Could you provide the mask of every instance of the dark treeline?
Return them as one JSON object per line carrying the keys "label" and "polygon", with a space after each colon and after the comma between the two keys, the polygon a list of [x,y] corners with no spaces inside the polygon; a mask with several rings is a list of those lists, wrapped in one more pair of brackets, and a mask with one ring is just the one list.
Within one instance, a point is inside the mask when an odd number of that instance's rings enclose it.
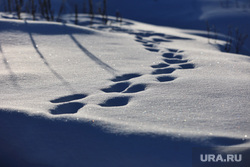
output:
{"label": "dark treeline", "polygon": [[[89,15],[91,22],[93,22],[93,20],[96,14],[98,14],[102,16],[103,24],[107,24],[108,20],[107,7],[108,3],[106,2],[109,0],[100,0],[96,3],[94,4],[93,0],[79,0],[77,3],[73,4],[69,4],[70,1],[65,0],[61,0],[61,2],[54,4],[55,0],[0,0],[2,8],[5,12],[14,13],[18,14],[17,15],[18,19],[22,19],[21,14],[22,13],[28,13],[32,15],[33,20],[36,20],[37,17],[41,17],[47,20],[48,21],[62,21],[61,16],[66,13],[75,13],[75,24],[78,24],[78,14],[80,13],[84,13]],[[116,13],[117,20],[122,20],[121,15],[120,13]]]}

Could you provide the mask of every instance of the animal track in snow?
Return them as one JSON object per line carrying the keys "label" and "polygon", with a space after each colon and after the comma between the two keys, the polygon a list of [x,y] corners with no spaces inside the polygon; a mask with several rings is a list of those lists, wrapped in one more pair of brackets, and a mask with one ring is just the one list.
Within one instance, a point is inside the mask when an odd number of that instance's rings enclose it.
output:
{"label": "animal track in snow", "polygon": [[[152,65],[153,71],[150,73],[155,76],[158,81],[163,83],[168,82],[174,81],[177,77],[165,74],[172,74],[176,70],[187,69],[191,69],[195,68],[195,64],[189,63],[188,60],[183,59],[183,55],[181,53],[185,51],[174,48],[166,48],[169,52],[162,54],[163,60],[161,63]],[[124,32],[135,36],[135,41],[139,42],[143,45],[145,49],[151,52],[155,52],[163,51],[158,48],[160,43],[165,42],[171,42],[175,40],[192,40],[188,38],[184,38],[177,36],[167,35],[163,33],[158,33],[151,31],[146,31],[132,32],[129,30],[121,30]],[[110,80],[117,83],[109,87],[101,90],[106,93],[113,93],[119,93],[120,95],[126,93],[133,93],[145,91],[147,85],[142,83],[138,84],[133,84],[129,82],[124,82],[133,78],[140,77],[142,74],[133,73],[129,74],[118,76]],[[114,107],[123,106],[127,105],[132,97],[122,96],[115,96],[117,97],[112,97],[99,105],[103,107]]]}
{"label": "animal track in snow", "polygon": [[[126,74],[119,76],[114,77],[116,78],[111,79],[111,81],[116,82],[118,82],[112,85],[108,88],[101,89],[103,92],[108,93],[117,93],[121,94],[126,93],[135,93],[143,91],[146,89],[146,84],[137,84],[131,85],[131,83],[129,82],[121,82],[123,81],[127,81],[133,78],[140,77],[141,75],[142,74],[133,73],[129,73],[131,74]],[[104,102],[100,104],[99,105],[103,107],[118,107],[127,105],[132,97],[130,96],[117,96],[108,99]]]}
{"label": "animal track in snow", "polygon": [[135,84],[137,85],[133,85],[127,89],[124,93],[135,93],[143,91],[146,89],[146,84]]}
{"label": "animal track in snow", "polygon": [[149,47],[153,47],[155,45],[151,44],[143,44],[144,46]]}
{"label": "animal track in snow", "polygon": [[[195,65],[192,63],[188,63],[189,60],[185,60],[183,59],[183,55],[181,53],[185,51],[173,48],[168,48],[169,52],[162,54],[163,60],[164,62],[155,65],[151,65],[151,68],[156,69],[150,74],[156,75],[160,75],[155,78],[160,82],[167,82],[172,81],[176,79],[176,77],[172,76],[166,76],[163,74],[170,74],[174,72],[175,70],[180,69],[194,69]],[[151,52],[158,52],[161,50],[156,47],[162,42],[172,42],[172,40],[193,40],[189,38],[184,38],[177,36],[167,35],[163,33],[159,33],[148,31],[147,32],[136,33],[132,33],[132,34],[136,35],[136,41],[141,42],[145,48],[147,50]],[[173,65],[177,65],[175,64],[179,65],[177,67],[169,68],[169,66]],[[129,88],[125,91],[125,92],[129,90]]]}
{"label": "animal track in snow", "polygon": [[139,40],[143,40],[143,38],[141,36],[137,35],[136,34],[136,38]]}
{"label": "animal track in snow", "polygon": [[167,58],[174,58],[174,53],[164,53],[162,56],[162,57]]}
{"label": "animal track in snow", "polygon": [[173,73],[176,69],[172,68],[166,68],[164,69],[158,69],[152,72],[153,75],[162,74],[169,74]]}
{"label": "animal track in snow", "polygon": [[181,59],[184,57],[181,55],[175,55],[174,58]]}
{"label": "animal track in snow", "polygon": [[135,41],[145,44],[147,44],[148,41],[140,40],[141,39],[136,39]]}
{"label": "animal track in snow", "polygon": [[192,63],[188,63],[186,64],[182,64],[178,66],[182,67],[179,69],[194,69],[195,67],[196,66]]}
{"label": "animal track in snow", "polygon": [[174,64],[185,63],[189,61],[187,60],[173,59],[164,59],[165,62],[170,64]]}
{"label": "animal track in snow", "polygon": [[146,86],[146,84],[137,84],[130,86],[130,83],[128,82],[120,82],[122,83],[117,83],[113,85],[108,88],[102,89],[101,90],[106,93],[112,93],[116,92],[120,93],[118,92],[123,93],[135,93],[140,92],[145,90]]}
{"label": "animal track in snow", "polygon": [[159,76],[161,77],[157,77],[157,80],[160,82],[167,82],[172,81],[176,79],[176,77],[170,76]]}
{"label": "animal track in snow", "polygon": [[165,63],[161,63],[157,65],[153,65],[150,67],[155,68],[164,68],[169,66],[169,65]]}
{"label": "animal track in snow", "polygon": [[80,108],[84,107],[85,104],[78,102],[70,102],[72,101],[82,99],[88,96],[85,94],[75,94],[71,95],[60,97],[56,99],[49,101],[52,103],[63,103],[58,105],[55,108],[51,109],[50,108],[50,113],[54,115],[67,114],[72,114],[77,113]]}
{"label": "animal track in snow", "polygon": [[72,103],[67,103],[61,104],[57,106],[53,109],[50,110],[51,114],[55,115],[66,114],[72,114],[77,113],[79,109],[83,107],[85,104],[77,102],[70,102]]}
{"label": "animal track in snow", "polygon": [[158,38],[153,38],[153,41],[156,42],[171,42],[171,40],[169,40]]}
{"label": "animal track in snow", "polygon": [[184,56],[177,54],[179,55],[174,55],[174,53],[165,53],[161,56],[168,59],[182,59],[183,57]]}
{"label": "animal track in snow", "polygon": [[129,87],[130,83],[128,82],[120,82],[122,83],[117,83],[113,85],[112,85],[108,88],[103,89],[101,90],[107,93],[114,92],[121,92],[125,90]]}
{"label": "animal track in snow", "polygon": [[120,76],[116,76],[113,80],[112,78],[111,81],[116,82],[123,81],[125,81],[129,80],[133,78],[140,77],[141,75],[142,74],[135,73],[131,73],[129,74],[125,74]]}
{"label": "animal track in snow", "polygon": [[179,40],[193,40],[191,38],[187,38],[176,36],[170,35],[165,36],[166,39]]}
{"label": "animal track in snow", "polygon": [[129,102],[131,98],[132,97],[125,96],[121,96],[123,97],[114,97],[107,100],[103,103],[99,104],[100,106],[105,107],[115,107],[126,106]]}
{"label": "animal track in snow", "polygon": [[84,98],[88,96],[85,94],[74,94],[72,95],[71,95],[60,97],[56,99],[49,101],[52,103],[58,103],[67,102],[75,100],[83,99]]}
{"label": "animal track in snow", "polygon": [[[155,65],[151,65],[151,68],[156,69],[150,74],[157,75],[156,79],[160,82],[167,82],[172,81],[176,79],[176,77],[168,75],[169,76],[163,75],[166,74],[170,74],[179,69],[194,69],[196,65],[192,63],[188,63],[189,60],[183,60],[183,56],[181,53],[185,51],[173,48],[167,48],[169,52],[165,53],[161,56],[165,59],[163,59],[164,62]],[[136,41],[141,42],[145,48],[147,50],[153,52],[158,52],[160,51],[157,46],[162,42],[172,42],[172,40],[193,40],[190,38],[185,38],[177,36],[169,35],[167,35],[163,33],[158,33],[151,31],[143,31],[145,32],[133,33],[129,33],[135,35],[136,35]],[[178,65],[177,67],[169,68],[170,65]]]}
{"label": "animal track in snow", "polygon": [[144,48],[147,50],[151,52],[159,52],[159,49],[151,48]]}
{"label": "animal track in snow", "polygon": [[167,49],[171,52],[177,52],[179,50],[177,49],[169,49],[169,48]]}

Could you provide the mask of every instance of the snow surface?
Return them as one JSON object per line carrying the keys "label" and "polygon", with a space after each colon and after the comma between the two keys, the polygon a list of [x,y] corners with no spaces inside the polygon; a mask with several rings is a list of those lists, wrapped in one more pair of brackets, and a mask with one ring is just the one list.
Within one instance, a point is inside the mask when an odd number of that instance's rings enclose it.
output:
{"label": "snow surface", "polygon": [[[208,39],[194,34],[205,33],[198,30],[190,30],[159,26],[124,19],[123,23],[116,23],[114,17],[108,17],[114,21],[104,26],[98,17],[91,26],[84,26],[90,20],[86,14],[79,14],[79,25],[73,25],[75,15],[67,14],[62,17],[66,21],[62,23],[40,21],[5,19],[0,19],[0,53],[2,61],[0,63],[0,151],[0,164],[4,166],[47,166],[186,166],[192,166],[192,148],[208,146],[240,146],[244,149],[249,148],[250,124],[249,102],[250,98],[250,56],[221,52],[220,47],[224,45],[226,41],[218,40],[214,43],[208,43]],[[212,15],[203,13],[200,17],[205,18]],[[2,17],[13,17],[2,12]]]}

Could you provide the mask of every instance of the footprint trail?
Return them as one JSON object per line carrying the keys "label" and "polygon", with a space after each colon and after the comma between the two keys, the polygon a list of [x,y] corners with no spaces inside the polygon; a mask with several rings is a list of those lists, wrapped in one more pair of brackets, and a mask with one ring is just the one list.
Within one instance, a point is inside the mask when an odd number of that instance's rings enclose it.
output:
{"label": "footprint trail", "polygon": [[76,102],[71,102],[73,101],[82,99],[87,97],[89,95],[83,94],[71,94],[73,95],[63,96],[49,101],[52,103],[57,104],[53,109],[50,109],[50,113],[54,115],[69,114],[73,114],[79,112],[77,111],[86,105],[84,103]]}
{"label": "footprint trail", "polygon": [[136,93],[140,92],[145,91],[145,90],[147,86],[146,84],[134,84],[134,85],[130,82],[128,82],[129,80],[140,77],[141,75],[142,74],[135,73],[131,73],[127,74],[124,74],[116,77],[110,80],[113,82],[115,82],[116,83],[112,85],[107,88],[101,89],[103,92],[108,93],[118,93],[118,95],[114,97],[112,97],[103,102],[104,103],[98,104],[102,107],[117,107],[126,106],[132,98],[132,96],[126,96],[126,94],[131,93]]}
{"label": "footprint trail", "polygon": [[71,95],[60,97],[56,99],[49,101],[52,103],[60,103],[67,102],[80,99],[87,97],[87,95],[85,94],[75,94]]}
{"label": "footprint trail", "polygon": [[[153,53],[157,53],[157,55],[162,57],[162,61],[158,64],[154,64],[150,66],[152,69],[151,75],[155,76],[156,80],[161,83],[165,83],[174,81],[177,77],[171,75],[177,70],[186,70],[195,68],[195,64],[191,63],[188,59],[183,59],[183,51],[175,48],[166,48],[163,50],[158,46],[162,43],[167,43],[172,42],[179,39],[186,40],[192,40],[187,38],[183,39],[177,36],[173,36],[167,35],[163,33],[158,33],[151,31],[142,31],[132,32],[131,30],[127,30],[123,28],[115,27],[110,26],[112,31],[116,31],[127,33],[135,36],[135,41],[139,42],[146,50]],[[128,74],[117,75],[109,80],[112,82],[108,87],[100,89],[103,93],[112,95],[102,102],[97,105],[104,107],[122,107],[128,105],[132,98],[134,94],[146,91],[148,84],[144,83],[133,83],[133,80],[137,78],[142,76],[142,74],[136,73],[126,73]],[[73,94],[66,96],[61,97],[51,100],[50,102],[57,105],[52,109],[50,109],[50,113],[54,115],[67,114],[72,114],[77,113],[80,109],[87,105],[78,101],[87,97],[89,95],[83,94]],[[77,43],[78,45],[83,51],[89,53],[81,45]],[[94,56],[89,54],[92,58]],[[99,65],[104,66],[103,63]],[[158,53],[162,53],[160,56]],[[106,68],[109,70],[111,68]],[[76,40],[73,41],[77,42]]]}
{"label": "footprint trail", "polygon": [[126,96],[119,97],[119,96],[117,97],[113,97],[107,100],[103,103],[99,104],[100,106],[105,107],[115,107],[126,106],[129,102],[131,98],[132,97]]}
{"label": "footprint trail", "polygon": [[85,104],[77,102],[71,102],[73,103],[69,103],[61,104],[57,106],[53,109],[50,110],[51,114],[55,115],[66,114],[72,114],[77,113],[79,109],[83,107]]}
{"label": "footprint trail", "polygon": [[[154,69],[151,74],[153,75],[157,75],[156,77],[157,81],[162,82],[168,82],[173,81],[178,78],[177,77],[169,75],[165,75],[167,74],[171,74],[175,71],[178,70],[189,69],[193,69],[195,68],[195,64],[191,63],[187,59],[183,59],[183,55],[181,53],[185,52],[184,51],[179,49],[167,48],[168,51],[163,51],[165,52],[161,55],[163,58],[163,62],[162,62],[158,64],[150,65],[152,66],[150,67]],[[154,53],[158,53],[161,51],[158,47],[160,43],[166,43],[171,42],[174,40],[180,40],[178,39],[185,40],[192,40],[188,38],[183,38],[176,36],[168,35],[161,33],[157,33],[150,31],[143,31],[145,32],[138,33],[134,33],[135,37],[135,41],[139,42],[143,45],[146,50]],[[171,65],[176,65],[172,68]]]}
{"label": "footprint trail", "polygon": [[[124,74],[111,79],[112,82],[115,82],[115,84],[111,84],[109,87],[101,89],[104,93],[116,93],[120,95],[107,99],[104,103],[98,104],[103,107],[119,107],[128,105],[130,100],[133,96],[125,96],[129,93],[131,94],[145,91],[147,87],[146,83],[133,84],[129,81],[143,75],[136,73],[130,73],[128,74]],[[183,59],[182,53],[185,51],[171,48],[165,48],[169,51],[164,51],[161,56],[163,61],[158,64],[151,65],[152,70],[151,75],[155,76],[157,81],[161,83],[171,82],[178,78],[172,75],[176,70],[191,69],[195,69],[195,64],[190,63],[188,59]],[[159,49],[159,43],[168,43],[178,39],[187,40],[192,40],[188,38],[182,38],[177,36],[173,36],[167,35],[163,33],[158,33],[151,31],[146,31],[132,32],[128,30],[120,29],[116,27],[114,31],[120,31],[131,34],[131,35],[135,35],[135,41],[141,43],[147,51],[154,53],[161,53],[162,49]]]}

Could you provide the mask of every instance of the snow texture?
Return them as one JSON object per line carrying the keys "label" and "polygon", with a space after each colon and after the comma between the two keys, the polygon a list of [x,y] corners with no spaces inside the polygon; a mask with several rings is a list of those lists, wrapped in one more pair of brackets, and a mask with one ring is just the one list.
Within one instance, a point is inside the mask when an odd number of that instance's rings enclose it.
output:
{"label": "snow texture", "polygon": [[[181,7],[177,1],[168,1],[168,9],[169,15],[162,19],[160,11],[145,18],[145,11],[150,13],[163,6],[167,1],[148,1],[135,1],[130,11],[132,15],[126,14],[129,18],[153,24],[148,24],[126,19],[121,23],[116,22],[114,17],[108,16],[112,23],[104,26],[98,15],[91,26],[85,26],[89,20],[89,16],[85,14],[79,14],[79,25],[74,25],[74,14],[66,14],[62,16],[63,22],[30,21],[28,14],[24,20],[13,19],[13,15],[1,13],[0,26],[0,90],[0,166],[58,166],[62,167],[89,166],[95,167],[100,166],[173,166],[177,167],[192,166],[192,147],[225,146],[241,146],[249,151],[250,121],[250,84],[250,58],[246,55],[221,52],[221,48],[225,43],[225,39],[217,39],[216,43],[208,43],[208,37],[202,37],[206,32],[197,30],[193,27],[183,25],[195,23],[200,26],[200,20],[212,19],[225,20],[219,16],[226,16],[225,9],[216,8],[210,9],[215,5],[215,1],[182,1]],[[122,6],[121,11],[125,13],[126,2],[110,1],[110,8],[114,9],[117,4]],[[161,23],[170,18],[171,27],[152,25]],[[141,4],[146,4],[141,6],[141,12],[136,12],[132,9]],[[173,28],[181,24],[186,28],[192,28],[192,30]],[[232,15],[242,18],[249,17],[249,13],[245,13],[243,17],[239,14]],[[189,18],[180,20],[177,18],[190,14]],[[175,9],[180,11],[176,16]],[[243,53],[248,53],[246,47]],[[195,7],[195,13],[191,13]],[[153,4],[152,8],[147,7]]]}

